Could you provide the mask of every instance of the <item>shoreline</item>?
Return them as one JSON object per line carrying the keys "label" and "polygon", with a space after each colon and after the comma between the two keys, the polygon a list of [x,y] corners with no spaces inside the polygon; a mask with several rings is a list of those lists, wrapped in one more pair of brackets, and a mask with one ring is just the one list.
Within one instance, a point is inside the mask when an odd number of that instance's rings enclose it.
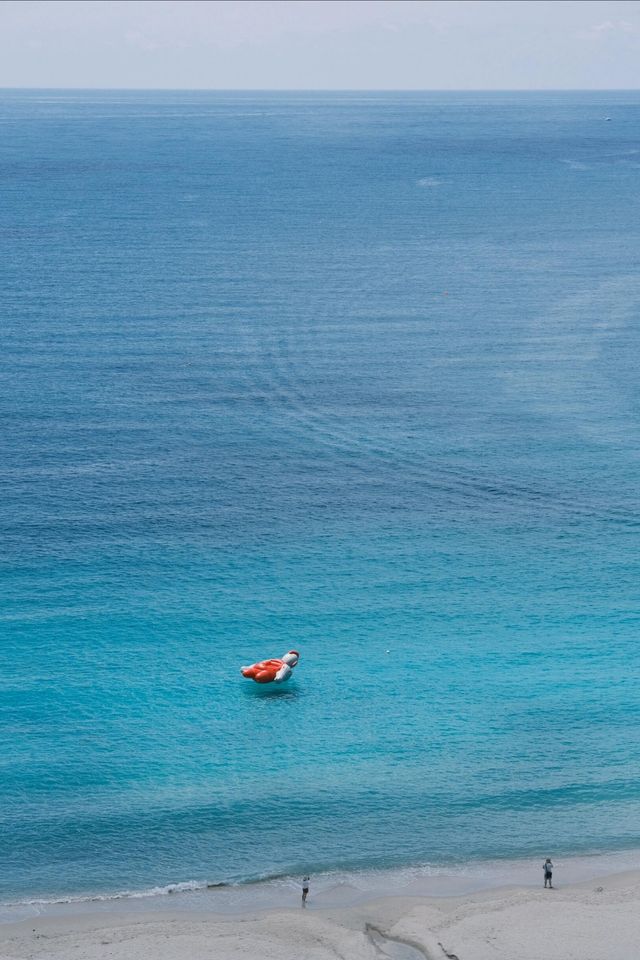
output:
{"label": "shoreline", "polygon": [[[235,915],[258,911],[270,911],[297,908],[300,897],[300,877],[283,875],[266,879],[238,883],[214,884],[191,880],[172,883],[147,889],[71,895],[26,897],[0,903],[0,936],[4,925],[29,919],[83,916],[92,913],[107,916],[112,913],[166,913]],[[547,850],[537,858],[467,862],[455,865],[421,865],[363,870],[337,870],[311,874],[310,906],[328,909],[359,906],[380,898],[399,897],[420,897],[434,899],[467,896],[508,887],[533,889],[542,884],[542,866]],[[553,856],[556,880],[563,886],[579,884],[606,877],[640,870],[640,848],[623,851],[564,857]]]}
{"label": "shoreline", "polygon": [[[299,897],[299,876],[295,874],[278,874],[269,877],[236,882],[176,881],[148,888],[113,891],[26,896],[0,902],[0,926],[15,919],[7,915],[13,910],[29,911],[28,915],[39,916],[89,908],[108,911],[116,908],[177,909],[236,913],[255,908],[274,909],[295,906]],[[335,870],[312,872],[312,898],[331,906],[333,893],[357,903],[384,896],[424,896],[433,898],[468,895],[481,891],[510,886],[536,887],[544,856],[542,852],[538,857],[467,861],[457,864],[417,864],[409,866]],[[566,884],[576,884],[600,877],[640,870],[640,847],[628,850],[561,856],[551,854]]]}
{"label": "shoreline", "polygon": [[326,906],[310,903],[309,909],[276,908],[233,914],[173,911],[160,913],[146,910],[98,912],[30,918],[0,927],[0,955],[7,960],[165,960],[186,954],[193,960],[256,960],[335,960],[339,957],[366,960],[386,955],[394,960],[538,960],[543,955],[550,960],[610,960],[633,955],[640,937],[640,870],[632,870],[546,890],[541,886],[508,886],[483,890],[464,896],[436,897],[389,895],[349,906]]}

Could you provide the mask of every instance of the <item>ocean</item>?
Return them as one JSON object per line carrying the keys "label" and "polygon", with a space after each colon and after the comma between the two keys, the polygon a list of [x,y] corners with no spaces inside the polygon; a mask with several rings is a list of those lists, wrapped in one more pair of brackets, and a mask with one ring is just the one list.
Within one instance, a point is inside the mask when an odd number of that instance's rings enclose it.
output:
{"label": "ocean", "polygon": [[[345,877],[385,870],[473,870],[490,862],[537,861],[640,849],[640,93],[251,93],[4,90],[0,94],[1,351],[0,516],[2,595],[0,602],[0,901],[61,899],[322,874]],[[274,689],[242,679],[240,666],[293,649],[302,655],[291,681]]]}

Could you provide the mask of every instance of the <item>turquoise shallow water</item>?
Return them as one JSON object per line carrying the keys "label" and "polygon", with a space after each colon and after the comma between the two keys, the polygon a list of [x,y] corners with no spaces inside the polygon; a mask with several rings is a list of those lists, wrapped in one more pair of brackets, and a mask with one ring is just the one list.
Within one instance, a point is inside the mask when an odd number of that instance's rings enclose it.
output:
{"label": "turquoise shallow water", "polygon": [[[264,94],[44,92],[1,93],[2,345],[0,687],[0,897],[4,900],[141,889],[187,880],[225,882],[291,874],[574,854],[640,847],[639,539],[640,103],[639,94]],[[272,691],[241,680],[239,665],[293,648],[303,655],[290,685]]]}

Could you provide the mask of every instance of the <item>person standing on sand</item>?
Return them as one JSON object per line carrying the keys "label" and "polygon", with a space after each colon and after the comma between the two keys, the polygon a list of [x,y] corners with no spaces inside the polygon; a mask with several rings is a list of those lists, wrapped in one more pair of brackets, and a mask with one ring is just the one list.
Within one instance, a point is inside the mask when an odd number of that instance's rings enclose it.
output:
{"label": "person standing on sand", "polygon": [[305,908],[309,890],[309,880],[310,880],[309,876],[304,876],[302,882],[302,907]]}
{"label": "person standing on sand", "polygon": [[543,865],[544,877],[544,887],[546,888],[548,883],[549,888],[553,888],[552,881],[552,877],[553,865],[551,859],[547,858]]}

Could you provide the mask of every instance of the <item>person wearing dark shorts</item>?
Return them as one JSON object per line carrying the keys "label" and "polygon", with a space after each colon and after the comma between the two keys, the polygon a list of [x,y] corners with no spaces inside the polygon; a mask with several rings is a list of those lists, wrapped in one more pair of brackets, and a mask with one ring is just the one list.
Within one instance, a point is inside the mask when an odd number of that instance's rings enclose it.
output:
{"label": "person wearing dark shorts", "polygon": [[305,907],[309,891],[309,876],[304,876],[302,882],[302,907]]}
{"label": "person wearing dark shorts", "polygon": [[552,888],[552,875],[553,865],[551,859],[547,858],[543,865],[544,877],[544,887]]}

